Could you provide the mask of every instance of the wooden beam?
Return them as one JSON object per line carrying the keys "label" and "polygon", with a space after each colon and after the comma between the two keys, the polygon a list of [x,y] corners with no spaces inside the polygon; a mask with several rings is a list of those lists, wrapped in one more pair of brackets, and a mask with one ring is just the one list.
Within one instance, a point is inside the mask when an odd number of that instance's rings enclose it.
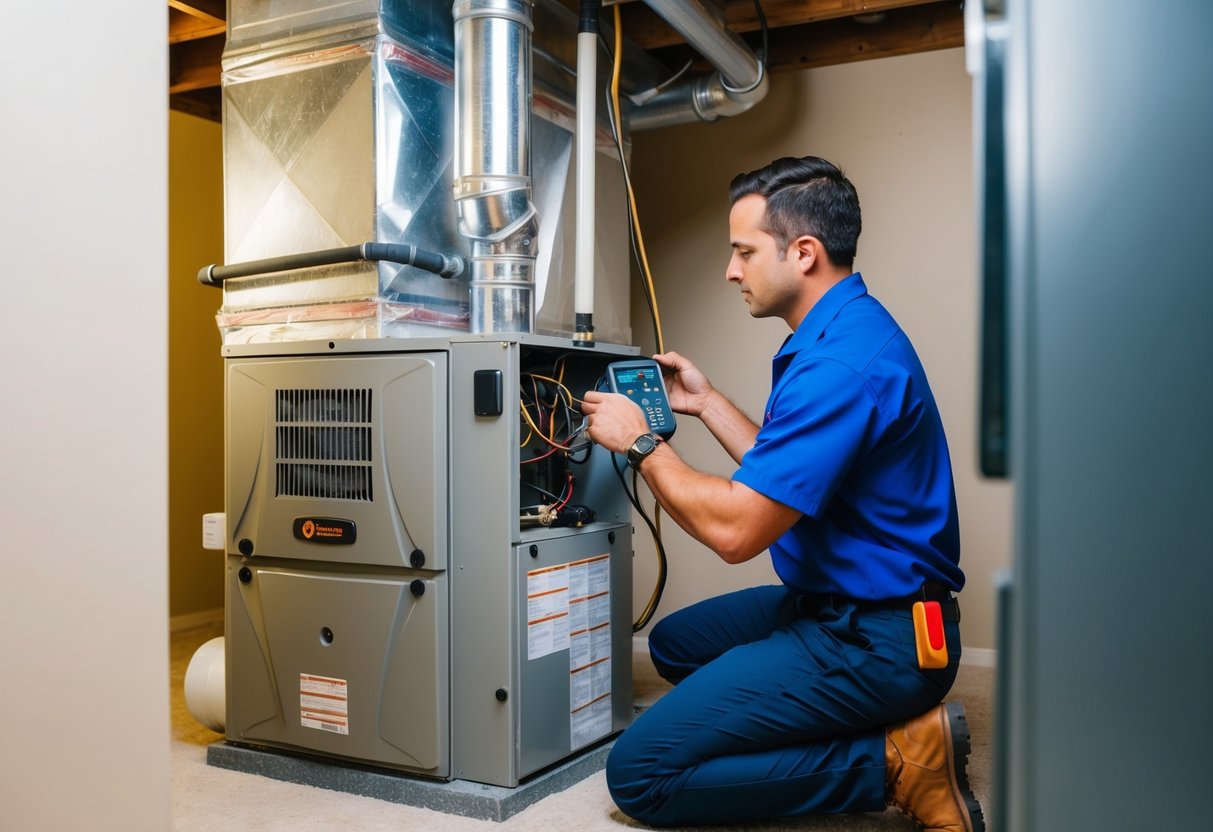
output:
{"label": "wooden beam", "polygon": [[[769,32],[786,27],[858,15],[882,13],[895,9],[929,3],[933,0],[761,0]],[[656,49],[685,42],[681,36],[645,4],[633,1],[621,9],[624,36],[643,49]],[[729,29],[737,33],[757,31],[761,28],[753,0],[728,0],[724,10]]]}
{"label": "wooden beam", "polygon": [[169,8],[200,19],[207,19],[222,22],[226,20],[226,0],[167,0]]}
{"label": "wooden beam", "polygon": [[225,41],[224,35],[216,35],[211,37],[181,42],[170,46],[169,61],[169,93],[171,94],[220,86],[220,62]]}
{"label": "wooden beam", "polygon": [[190,15],[170,7],[169,14],[168,41],[170,45],[189,40],[194,40],[215,35],[221,35],[226,33],[226,23],[222,20],[217,20],[207,17],[201,17]]}
{"label": "wooden beam", "polygon": [[213,87],[174,94],[169,96],[169,108],[174,110],[221,123],[221,95],[219,87]]}
{"label": "wooden beam", "polygon": [[964,46],[964,26],[963,13],[958,3],[948,0],[899,10],[877,24],[862,24],[850,19],[840,19],[802,26],[787,27],[771,33],[768,66],[773,70],[805,69],[883,57],[889,57],[947,48]]}
{"label": "wooden beam", "polygon": [[[929,3],[934,0],[760,0],[769,28],[777,28],[859,15],[880,14],[894,9]],[[727,20],[731,29],[742,32],[759,30],[760,25],[753,0],[729,0],[726,9]]]}
{"label": "wooden beam", "polygon": [[[879,23],[863,24],[850,18],[834,19],[808,24],[772,29],[769,33],[768,71],[775,72],[820,67],[850,62],[963,46],[964,42],[963,12],[956,0],[946,0],[889,11]],[[686,45],[682,44],[652,51],[666,66],[677,67],[692,59],[695,73],[710,71],[710,64]],[[756,36],[750,32],[745,39],[757,49]]]}

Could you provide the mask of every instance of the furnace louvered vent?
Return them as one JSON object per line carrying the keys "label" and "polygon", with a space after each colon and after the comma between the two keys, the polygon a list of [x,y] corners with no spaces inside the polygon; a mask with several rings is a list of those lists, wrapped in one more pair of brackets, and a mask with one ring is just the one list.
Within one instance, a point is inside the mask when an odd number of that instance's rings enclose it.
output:
{"label": "furnace louvered vent", "polygon": [[323,499],[372,501],[372,414],[370,389],[281,389],[276,391],[276,495]]}

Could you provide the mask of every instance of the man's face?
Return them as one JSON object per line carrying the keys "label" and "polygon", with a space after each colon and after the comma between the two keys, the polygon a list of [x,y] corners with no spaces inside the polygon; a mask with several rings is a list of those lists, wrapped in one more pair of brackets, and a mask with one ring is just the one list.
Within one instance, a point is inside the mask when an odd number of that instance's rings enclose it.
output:
{"label": "man's face", "polygon": [[803,278],[786,251],[780,251],[774,237],[762,230],[767,200],[760,195],[750,194],[737,201],[732,207],[729,218],[732,253],[726,273],[727,280],[738,285],[753,317],[761,318],[775,316],[787,320],[797,307],[803,287]]}

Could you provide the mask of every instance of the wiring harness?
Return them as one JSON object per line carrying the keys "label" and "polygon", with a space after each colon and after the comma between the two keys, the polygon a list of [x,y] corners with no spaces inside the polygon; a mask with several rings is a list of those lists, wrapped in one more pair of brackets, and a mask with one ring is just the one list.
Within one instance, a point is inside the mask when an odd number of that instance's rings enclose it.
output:
{"label": "wiring harness", "polygon": [[564,355],[556,360],[551,373],[525,372],[520,375],[520,411],[525,434],[520,440],[521,484],[543,498],[537,503],[523,508],[520,517],[521,525],[578,526],[592,522],[593,514],[589,509],[572,503],[576,487],[576,478],[572,466],[588,462],[592,444],[584,435],[585,421],[578,408],[580,402],[564,383]]}

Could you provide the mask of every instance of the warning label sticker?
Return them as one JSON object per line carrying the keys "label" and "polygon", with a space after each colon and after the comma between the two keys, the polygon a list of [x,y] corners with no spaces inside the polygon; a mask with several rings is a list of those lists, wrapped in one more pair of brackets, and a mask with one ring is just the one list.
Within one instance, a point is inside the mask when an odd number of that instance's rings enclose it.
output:
{"label": "warning label sticker", "polygon": [[568,648],[569,644],[569,575],[568,564],[527,572],[527,654],[530,661]]}
{"label": "warning label sticker", "polygon": [[300,717],[302,726],[344,735],[349,735],[348,704],[348,680],[300,673]]}
{"label": "warning label sticker", "polygon": [[609,556],[603,555],[570,564],[569,644],[570,692],[570,728],[571,748],[575,749],[610,733],[612,719],[611,668],[610,587]]}
{"label": "warning label sticker", "polygon": [[528,659],[532,660],[567,649],[569,657],[569,689],[570,749],[576,749],[608,734],[612,727],[610,594],[610,555],[598,556],[527,572],[527,627]]}

